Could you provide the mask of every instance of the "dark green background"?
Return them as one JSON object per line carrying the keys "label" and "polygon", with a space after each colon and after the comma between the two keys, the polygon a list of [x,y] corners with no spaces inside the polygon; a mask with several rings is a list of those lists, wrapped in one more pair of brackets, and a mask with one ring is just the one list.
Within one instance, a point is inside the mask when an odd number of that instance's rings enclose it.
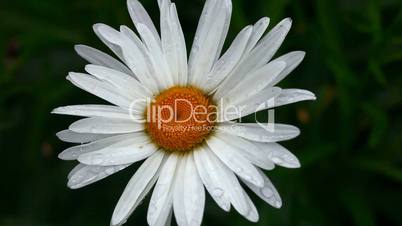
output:
{"label": "dark green background", "polygon": [[[308,53],[302,65],[282,83],[283,87],[308,89],[316,93],[319,101],[302,103],[280,108],[276,112],[277,121],[295,124],[302,129],[301,137],[283,144],[300,157],[302,169],[292,170],[280,168],[268,173],[282,195],[284,207],[277,211],[253,196],[260,214],[259,226],[311,226],[330,225],[383,226],[402,225],[402,106],[401,99],[402,77],[402,0],[310,0],[306,1],[250,0],[234,0],[234,10],[229,40],[244,26],[264,16],[271,16],[271,25],[288,16],[293,18],[293,27],[280,52],[285,53],[292,50],[304,50]],[[69,71],[83,71],[84,61],[73,52],[73,45],[80,43],[87,44],[106,50],[92,32],[91,25],[97,22],[103,22],[116,27],[122,23],[132,26],[123,0],[1,0],[0,5],[0,147],[1,154],[0,170],[0,226],[47,226],[54,225],[95,226],[108,225],[114,206],[130,177],[135,171],[135,166],[93,185],[80,190],[69,190],[66,186],[66,176],[74,163],[57,160],[57,154],[68,146],[55,138],[55,133],[65,128],[77,118],[49,115],[50,111],[57,106],[74,104],[99,103],[99,99],[72,86],[65,78]],[[191,42],[203,4],[202,0],[176,0],[177,6],[189,47]],[[233,211],[229,214],[224,213],[208,197],[203,225],[252,225]],[[145,225],[147,200],[131,217],[127,225]],[[142,0],[154,19],[158,18],[156,0]]]}

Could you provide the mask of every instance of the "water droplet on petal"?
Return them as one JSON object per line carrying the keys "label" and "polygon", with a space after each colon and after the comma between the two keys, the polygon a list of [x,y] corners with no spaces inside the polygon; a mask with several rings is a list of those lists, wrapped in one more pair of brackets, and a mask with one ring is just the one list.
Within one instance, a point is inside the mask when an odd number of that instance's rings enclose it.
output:
{"label": "water droplet on petal", "polygon": [[237,174],[242,172],[244,170],[242,168],[238,167],[236,168],[235,169],[235,173],[237,173]]}
{"label": "water droplet on petal", "polygon": [[269,188],[267,187],[265,187],[261,189],[261,192],[264,196],[268,198],[272,196],[273,195],[273,191]]}
{"label": "water droplet on petal", "polygon": [[282,159],[281,159],[277,157],[272,157],[272,161],[277,164],[281,164],[283,162]]}
{"label": "water droplet on petal", "polygon": [[275,204],[276,207],[279,208],[281,207],[281,203],[278,201],[276,201]]}
{"label": "water droplet on petal", "polygon": [[212,191],[212,195],[216,197],[221,197],[223,194],[224,193],[222,189],[220,188],[216,188]]}
{"label": "water droplet on petal", "polygon": [[157,208],[155,204],[151,203],[149,206],[149,207],[148,211],[150,215],[154,214],[157,210]]}

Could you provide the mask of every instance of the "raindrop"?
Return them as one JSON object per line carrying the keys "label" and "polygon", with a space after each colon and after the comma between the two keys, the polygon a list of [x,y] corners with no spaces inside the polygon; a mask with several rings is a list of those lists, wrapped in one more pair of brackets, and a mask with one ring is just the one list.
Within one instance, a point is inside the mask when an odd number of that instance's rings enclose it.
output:
{"label": "raindrop", "polygon": [[157,210],[157,208],[155,204],[153,203],[152,203],[149,205],[148,212],[150,215],[154,214]]}
{"label": "raindrop", "polygon": [[264,194],[262,195],[268,198],[272,196],[273,195],[273,191],[269,188],[267,187],[265,187],[261,189],[261,193]]}
{"label": "raindrop", "polygon": [[282,159],[281,159],[278,157],[272,157],[272,161],[277,164],[281,164],[283,162]]}
{"label": "raindrop", "polygon": [[224,191],[220,188],[216,188],[212,191],[212,195],[216,197],[221,197],[223,195]]}
{"label": "raindrop", "polygon": [[279,208],[281,207],[281,203],[278,201],[276,201],[275,204],[276,207]]}
{"label": "raindrop", "polygon": [[99,165],[103,163],[103,159],[102,158],[101,159],[99,155],[95,155],[91,158],[90,162],[94,165]]}
{"label": "raindrop", "polygon": [[235,173],[239,174],[240,173],[244,170],[243,169],[239,167],[235,168]]}

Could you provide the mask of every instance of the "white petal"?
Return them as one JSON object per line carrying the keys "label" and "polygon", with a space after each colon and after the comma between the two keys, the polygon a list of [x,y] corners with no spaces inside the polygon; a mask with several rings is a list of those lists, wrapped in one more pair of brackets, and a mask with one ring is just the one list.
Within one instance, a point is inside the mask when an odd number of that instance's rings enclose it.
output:
{"label": "white petal", "polygon": [[116,88],[109,84],[103,81],[101,81],[89,75],[80,73],[69,73],[69,76],[66,78],[69,80],[75,85],[80,88],[107,101],[118,106],[128,109],[130,105],[132,100],[123,93]]}
{"label": "white petal", "polygon": [[[225,122],[244,117],[253,113],[268,109],[273,107],[276,102],[277,98],[281,93],[281,89],[277,87],[267,87],[260,92],[246,100],[235,103],[226,103],[222,101],[220,104],[220,110],[218,113],[218,122]],[[236,111],[232,111],[229,109],[234,109],[232,108],[235,107]]]}
{"label": "white petal", "polygon": [[171,226],[172,218],[172,216],[173,214],[171,209],[170,212],[168,216],[168,219],[167,219],[165,224],[162,226]]}
{"label": "white petal", "polygon": [[123,49],[124,56],[130,68],[138,74],[139,81],[143,84],[155,94],[159,92],[158,84],[156,74],[155,66],[151,59],[151,55],[144,43],[140,39],[132,30],[125,26],[121,26],[120,28],[122,35],[122,46],[125,46],[124,51]]}
{"label": "white petal", "polygon": [[196,168],[193,156],[194,155],[188,154],[184,174],[184,191],[183,189],[185,211],[187,220],[187,224],[193,226],[200,226],[202,221],[205,203],[205,191],[203,185]]}
{"label": "white petal", "polygon": [[131,133],[129,134],[117,135],[109,137],[105,137],[103,138],[99,137],[99,139],[91,141],[87,141],[92,143],[90,143],[84,144],[68,148],[58,155],[59,158],[63,160],[76,160],[79,156],[79,155],[91,152],[102,149],[111,145],[127,139],[129,139],[134,136],[137,136],[137,134]]}
{"label": "white petal", "polygon": [[132,76],[134,76],[134,75],[124,64],[105,53],[89,46],[83,45],[76,45],[75,47],[75,51],[83,58],[89,62],[93,64],[107,67],[128,74]]}
{"label": "white petal", "polygon": [[275,166],[271,159],[266,154],[266,152],[261,150],[259,146],[256,145],[252,142],[246,140],[240,137],[227,134],[221,132],[217,132],[216,135],[217,136],[225,142],[228,147],[234,147],[230,150],[236,151],[239,154],[243,156],[255,165],[266,170],[272,170]]}
{"label": "white petal", "polygon": [[200,147],[200,150],[195,150],[193,153],[195,162],[201,179],[202,179],[203,183],[211,196],[215,201],[218,205],[220,207],[227,212],[230,210],[230,198],[228,194],[229,193],[225,193],[225,184],[222,180],[222,175],[219,174],[220,171],[216,168],[219,168],[219,165],[214,164],[214,161],[210,160],[209,156],[206,152],[205,147]]}
{"label": "white petal", "polygon": [[136,172],[127,185],[114,210],[111,222],[111,225],[119,225],[123,224],[142,200],[142,199],[149,190],[147,191],[146,187],[152,187],[155,182],[164,157],[164,151],[159,151],[154,154],[147,159]]}
{"label": "white petal", "polygon": [[178,40],[172,32],[171,27],[172,23],[170,15],[170,8],[171,4],[170,0],[161,0],[157,2],[160,4],[160,22],[161,34],[162,48],[163,52],[166,56],[166,60],[168,61],[169,67],[175,84],[178,84],[178,68],[176,46],[175,40]]}
{"label": "white petal", "polygon": [[243,79],[241,79],[237,85],[229,90],[224,87],[218,88],[217,92],[214,96],[215,100],[218,100],[223,97],[223,101],[230,104],[246,100],[255,95],[264,89],[286,66],[286,63],[282,61],[276,61],[270,63],[259,69],[251,73],[246,75]]}
{"label": "white petal", "polygon": [[160,20],[161,26],[162,48],[166,56],[175,84],[186,85],[187,79],[187,58],[186,47],[184,37],[177,14],[177,12],[174,4],[171,4],[170,0],[160,0],[161,14],[161,18]]}
{"label": "white petal", "polygon": [[211,70],[214,63],[218,58],[226,36],[232,8],[230,1],[226,0],[208,0],[205,4],[198,26],[191,51],[189,61],[189,78],[192,85],[198,85],[203,82],[207,73]]}
{"label": "white petal", "polygon": [[152,93],[135,79],[132,77],[124,73],[111,69],[101,66],[91,65],[87,65],[85,68],[86,71],[101,80],[104,80],[114,85],[118,88],[126,92],[135,99],[139,99],[152,96]]}
{"label": "white petal", "polygon": [[153,76],[152,66],[149,59],[149,54],[144,45],[139,39],[133,31],[128,28],[124,26],[121,27],[122,32],[118,32],[118,31],[106,25],[100,24],[98,26],[98,32],[103,35],[104,38],[110,42],[120,47],[122,52],[123,57],[127,65],[134,73],[141,83],[156,94],[158,92],[158,88]]}
{"label": "white petal", "polygon": [[257,45],[254,50],[252,50],[248,59],[249,62],[254,61],[254,66],[261,66],[265,64],[270,61],[283,42],[290,29],[292,24],[292,20],[290,18],[286,18],[279,23],[266,35],[262,39]]}
{"label": "white petal", "polygon": [[156,28],[147,12],[146,11],[139,1],[135,0],[128,0],[127,3],[129,13],[134,24],[137,28],[138,30],[138,24],[144,24],[149,30],[152,34],[154,38],[160,41],[159,35]]}
{"label": "white petal", "polygon": [[249,208],[248,212],[243,216],[250,221],[255,223],[258,222],[259,218],[259,215],[257,210],[254,204],[250,198],[244,190],[243,189],[243,194],[245,198]]}
{"label": "white petal", "polygon": [[296,127],[290,125],[280,124],[270,124],[266,125],[253,123],[221,123],[217,128],[223,131],[223,132],[238,136],[245,138],[249,140],[260,142],[275,142],[288,140],[292,139],[296,137],[300,134],[300,130]]}
{"label": "white petal", "polygon": [[110,166],[85,166],[83,167],[81,166],[71,174],[68,183],[68,187],[72,189],[76,189],[81,188],[87,185],[91,184],[107,177],[129,166],[130,164],[126,165]]}
{"label": "white petal", "polygon": [[283,89],[278,97],[275,98],[274,104],[275,105],[271,107],[276,107],[294,103],[307,100],[316,100],[316,96],[311,92],[306,90],[294,89]]}
{"label": "white petal", "polygon": [[69,179],[77,172],[83,168],[87,166],[86,165],[81,163],[80,163],[76,165],[69,173],[67,177]]}
{"label": "white petal", "polygon": [[233,171],[238,175],[248,181],[249,181],[257,186],[263,187],[263,180],[256,169],[256,167],[251,164],[246,158],[239,154],[239,152],[234,150],[237,147],[229,146],[224,142],[220,139],[216,137],[210,137],[207,141],[208,145],[211,149],[225,165]]}
{"label": "white petal", "polygon": [[268,27],[270,20],[269,18],[265,17],[263,18],[261,18],[253,27],[253,31],[246,48],[246,51],[244,52],[248,52],[252,50],[260,39]]}
{"label": "white petal", "polygon": [[122,48],[118,45],[115,44],[117,43],[110,42],[100,30],[103,26],[107,26],[108,25],[100,24],[94,24],[93,27],[93,29],[95,33],[102,42],[111,49],[118,58],[125,63],[126,63],[126,61],[123,55]]}
{"label": "white petal", "polygon": [[234,208],[243,216],[248,217],[250,212],[250,204],[248,199],[238,180],[232,171],[223,164],[209,148],[210,147],[205,147],[203,151],[205,156],[207,157],[216,170],[216,173],[220,176],[220,180],[224,185],[223,189],[224,191],[222,195],[228,196]]}
{"label": "white petal", "polygon": [[286,68],[271,81],[270,86],[274,86],[282,80],[289,74],[301,63],[305,56],[305,52],[301,51],[295,51],[284,55],[274,60],[275,61],[282,61],[286,63]]}
{"label": "white petal", "polygon": [[155,225],[159,222],[163,222],[165,223],[170,213],[170,209],[172,205],[172,201],[173,187],[172,185],[175,179],[176,170],[178,161],[178,156],[175,154],[171,154],[167,160],[161,171],[159,178],[152,195],[149,207],[147,216],[147,220],[149,225]]}
{"label": "white petal", "polygon": [[[221,52],[227,36],[230,24],[232,11],[232,1],[230,0],[223,0],[223,1],[225,5],[225,21],[222,34],[220,39],[220,43],[218,48],[217,51],[214,62],[216,62],[220,56]],[[222,16],[221,14],[220,16]]]}
{"label": "white petal", "polygon": [[264,179],[264,187],[260,188],[248,182],[243,180],[244,183],[257,195],[266,202],[272,206],[276,208],[280,208],[282,205],[282,201],[279,194],[274,186],[267,176],[266,177],[265,173],[260,170],[259,171],[261,175]]}
{"label": "white petal", "polygon": [[114,144],[100,150],[84,154],[82,154],[78,157],[78,161],[85,164],[90,165],[100,165],[105,166],[126,164],[135,162],[143,160],[157,151],[158,147],[152,143],[146,135],[131,138]]}
{"label": "white petal", "polygon": [[125,119],[118,119],[106,118],[96,117],[94,118],[87,118],[79,120],[70,125],[69,129],[75,132],[82,133],[91,133],[108,134],[112,134],[127,133],[136,132],[144,130],[144,124],[136,122],[132,119],[129,120]]}
{"label": "white petal", "polygon": [[210,92],[215,90],[215,89],[226,77],[234,68],[239,62],[243,54],[250,37],[252,31],[252,27],[248,26],[241,31],[235,39],[229,48],[223,56],[216,62],[211,71],[206,78],[203,88],[206,92]]}
{"label": "white petal", "polygon": [[142,39],[150,53],[150,57],[151,61],[154,66],[154,69],[156,73],[155,78],[156,78],[160,89],[166,89],[174,86],[174,79],[171,72],[167,61],[161,47],[159,42],[153,37],[151,32],[146,26],[142,24],[138,24],[137,27],[138,30],[141,35]]}
{"label": "white petal", "polygon": [[177,61],[179,84],[183,86],[187,85],[188,77],[188,71],[187,54],[185,38],[183,33],[177,13],[176,7],[174,3],[173,3],[170,8],[170,15],[172,18],[172,33],[175,34],[175,40],[177,55]]}
{"label": "white petal", "polygon": [[187,225],[186,210],[184,198],[184,174],[186,167],[187,158],[186,157],[182,157],[179,161],[177,168],[177,171],[174,183],[173,200],[173,208],[176,221],[179,226],[185,226]]}
{"label": "white petal", "polygon": [[282,21],[269,32],[246,57],[244,57],[242,61],[236,68],[228,77],[219,87],[219,89],[224,92],[218,94],[221,96],[228,91],[232,90],[237,84],[240,84],[240,81],[244,79],[246,75],[255,71],[259,69],[263,66],[268,63],[282,43],[291,26],[291,20],[288,18]]}
{"label": "white petal", "polygon": [[301,166],[299,161],[298,158],[285,148],[279,144],[275,143],[256,143],[260,148],[262,151],[266,152],[268,157],[277,165],[279,165],[288,168],[298,168]]}
{"label": "white petal", "polygon": [[65,130],[58,132],[56,135],[59,139],[65,142],[72,143],[86,143],[91,142],[108,137],[109,135],[100,134],[84,133],[77,133],[70,130]]}
{"label": "white petal", "polygon": [[129,112],[119,107],[106,105],[73,105],[75,106],[70,106],[60,107],[53,110],[52,113],[55,114],[69,115],[87,117],[102,117],[120,119],[125,119],[130,120],[134,116],[130,116]]}

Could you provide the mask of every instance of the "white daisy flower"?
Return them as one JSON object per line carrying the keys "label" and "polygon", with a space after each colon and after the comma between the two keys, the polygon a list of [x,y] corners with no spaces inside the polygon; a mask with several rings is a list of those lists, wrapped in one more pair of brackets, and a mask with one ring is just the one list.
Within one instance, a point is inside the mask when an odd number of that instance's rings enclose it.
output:
{"label": "white daisy flower", "polygon": [[78,54],[91,63],[85,67],[86,73],[70,73],[66,78],[78,87],[107,101],[113,105],[79,105],[56,108],[52,113],[85,117],[57,134],[62,141],[79,144],[62,152],[59,157],[64,160],[78,160],[79,164],[69,174],[68,187],[75,189],[91,184],[128,167],[135,162],[145,160],[129,182],[115,208],[110,225],[122,225],[154,186],[149,206],[147,220],[149,225],[169,225],[173,214],[179,226],[192,225],[201,225],[205,202],[205,188],[219,207],[228,212],[232,207],[250,221],[257,222],[259,217],[256,208],[238,179],[265,201],[276,208],[281,207],[282,201],[276,189],[261,169],[272,170],[277,165],[289,168],[298,168],[300,164],[297,158],[277,142],[288,140],[298,136],[300,132],[296,127],[283,124],[264,126],[259,123],[239,123],[234,120],[258,111],[305,100],[315,100],[314,94],[305,90],[280,88],[275,86],[301,63],[306,53],[297,50],[272,60],[291,27],[292,19],[286,18],[264,35],[269,23],[269,18],[263,18],[253,25],[248,26],[240,32],[227,50],[221,54],[230,23],[232,7],[230,0],[207,0],[202,13],[188,61],[185,42],[175,5],[168,0],[159,0],[161,28],[159,33],[142,5],[136,0],[127,0],[129,12],[139,35],[126,26],[121,26],[118,31],[104,24],[96,24],[93,28],[98,37],[112,50],[119,60],[89,46],[77,45],[76,50]]}

